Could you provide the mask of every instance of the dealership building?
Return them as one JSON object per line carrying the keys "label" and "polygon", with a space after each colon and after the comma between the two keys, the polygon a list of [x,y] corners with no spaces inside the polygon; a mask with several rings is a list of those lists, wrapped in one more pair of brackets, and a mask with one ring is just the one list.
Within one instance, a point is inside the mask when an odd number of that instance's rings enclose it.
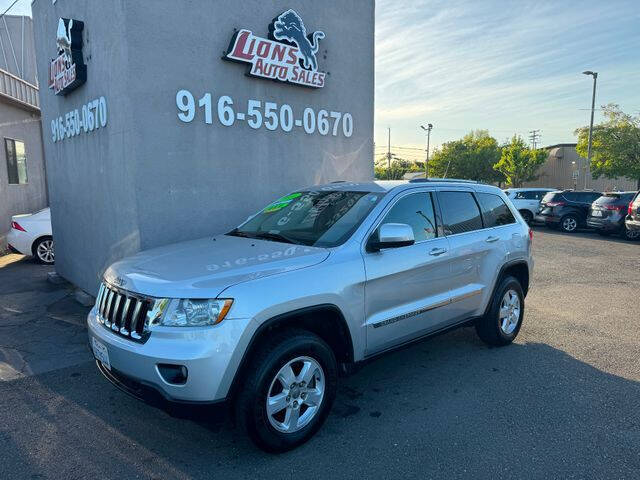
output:
{"label": "dealership building", "polygon": [[341,0],[284,2],[276,0],[181,2],[162,0],[150,2],[107,2],[72,0],[36,0],[32,3],[49,195],[56,246],[56,271],[86,292],[95,294],[102,272],[115,260],[155,246],[216,234],[230,229],[276,197],[308,185],[345,179],[367,180],[373,177],[374,0]]}

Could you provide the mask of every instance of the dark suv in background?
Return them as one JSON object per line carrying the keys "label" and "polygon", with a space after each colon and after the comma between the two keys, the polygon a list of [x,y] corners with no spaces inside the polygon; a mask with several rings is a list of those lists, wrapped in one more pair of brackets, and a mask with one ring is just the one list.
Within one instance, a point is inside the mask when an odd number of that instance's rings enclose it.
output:
{"label": "dark suv in background", "polygon": [[635,197],[629,202],[627,214],[625,221],[627,231],[635,231],[640,233],[640,192],[636,192]]}
{"label": "dark suv in background", "polygon": [[637,192],[607,192],[593,202],[587,218],[587,226],[594,229],[601,235],[615,234],[619,234],[624,238],[631,240],[637,239],[640,235],[640,230],[630,230],[625,227],[625,218],[629,209],[630,202],[635,198]]}
{"label": "dark suv in background", "polygon": [[583,228],[587,226],[586,221],[592,203],[603,194],[601,192],[568,190],[564,190],[547,193],[543,198],[537,214],[535,218],[537,221],[542,222],[547,226],[553,228],[559,228],[563,231],[569,233],[574,232],[579,228]]}

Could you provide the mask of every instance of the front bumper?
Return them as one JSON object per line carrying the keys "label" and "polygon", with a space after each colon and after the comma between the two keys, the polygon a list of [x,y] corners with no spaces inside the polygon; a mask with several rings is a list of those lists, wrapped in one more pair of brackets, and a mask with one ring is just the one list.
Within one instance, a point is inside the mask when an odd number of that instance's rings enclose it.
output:
{"label": "front bumper", "polygon": [[[166,400],[173,402],[196,403],[212,403],[226,399],[231,383],[254,330],[252,319],[226,319],[215,327],[172,328],[164,327],[153,331],[146,342],[141,344],[113,333],[98,322],[95,308],[90,311],[87,318],[89,341],[91,346],[93,337],[107,348],[111,372],[100,364],[100,368],[110,381],[120,388],[134,390],[136,385],[146,390],[154,390]],[[184,365],[189,373],[184,384],[169,383],[162,377],[157,364]],[[132,391],[128,392],[138,397],[144,397]]]}

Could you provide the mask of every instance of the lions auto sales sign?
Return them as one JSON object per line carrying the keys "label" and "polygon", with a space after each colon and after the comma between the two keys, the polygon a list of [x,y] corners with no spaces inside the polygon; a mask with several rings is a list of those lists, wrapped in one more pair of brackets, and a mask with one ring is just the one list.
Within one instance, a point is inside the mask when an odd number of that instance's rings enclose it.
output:
{"label": "lions auto sales sign", "polygon": [[247,75],[275,80],[308,87],[319,88],[324,87],[326,73],[318,70],[318,63],[317,56],[319,48],[319,41],[325,37],[324,32],[318,31],[308,34],[301,17],[296,11],[289,9],[275,18],[269,26],[269,39],[255,35],[249,29],[241,29],[234,34],[224,59],[250,64]]}
{"label": "lions auto sales sign", "polygon": [[56,39],[57,49],[58,56],[52,60],[49,65],[49,78],[48,85],[50,89],[53,89],[56,95],[60,94],[65,95],[85,83],[87,75],[86,66],[83,59],[82,46],[83,42],[82,35],[84,22],[72,19],[60,18],[58,24]]}

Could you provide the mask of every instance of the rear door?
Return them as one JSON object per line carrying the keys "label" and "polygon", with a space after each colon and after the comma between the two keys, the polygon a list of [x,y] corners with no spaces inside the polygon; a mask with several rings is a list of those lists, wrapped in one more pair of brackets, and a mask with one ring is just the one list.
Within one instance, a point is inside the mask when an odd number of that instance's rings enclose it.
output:
{"label": "rear door", "polygon": [[484,296],[489,287],[483,274],[487,263],[487,257],[493,255],[499,237],[494,234],[491,229],[484,229],[480,209],[472,189],[460,187],[459,188],[441,187],[437,193],[442,215],[444,232],[449,242],[451,258],[451,304],[449,308],[449,314],[453,322],[477,315],[481,309]]}
{"label": "rear door", "polygon": [[367,236],[368,239],[376,238],[379,226],[385,223],[405,223],[414,229],[415,245],[372,252],[364,246],[363,253],[366,274],[365,295],[365,312],[367,335],[367,355],[373,354],[420,336],[451,320],[446,309],[450,301],[451,275],[450,256],[448,240],[443,235],[436,213],[434,192],[426,189],[403,193],[390,204]]}

